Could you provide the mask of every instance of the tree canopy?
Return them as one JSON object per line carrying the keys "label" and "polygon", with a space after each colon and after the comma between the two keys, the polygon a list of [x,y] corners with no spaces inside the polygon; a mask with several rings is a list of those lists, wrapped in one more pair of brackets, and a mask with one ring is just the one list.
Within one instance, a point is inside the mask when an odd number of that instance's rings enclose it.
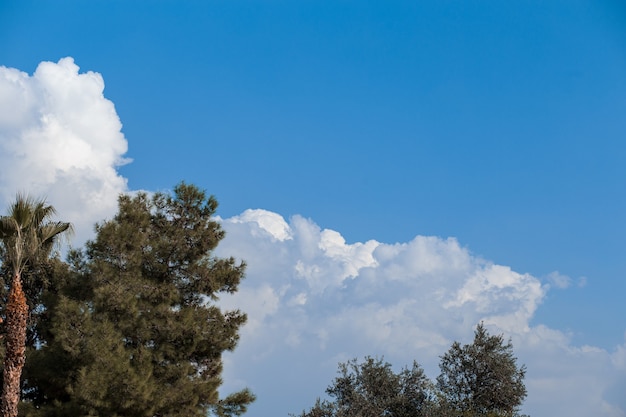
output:
{"label": "tree canopy", "polygon": [[211,254],[225,234],[213,218],[217,205],[216,200],[194,186],[182,183],[175,188],[172,196],[166,193],[126,195],[120,197],[118,213],[110,220],[96,226],[96,238],[86,244],[84,250],[71,252],[67,262],[53,261],[48,266],[48,284],[40,297],[40,313],[30,329],[31,351],[24,372],[22,414],[26,416],[146,416],[206,416],[208,412],[220,416],[240,416],[255,397],[247,388],[221,399],[217,391],[221,384],[222,352],[236,348],[239,330],[247,316],[239,310],[222,311],[215,303],[220,293],[234,293],[244,276],[245,264],[230,258],[217,258]]}
{"label": "tree canopy", "polygon": [[339,364],[338,376],[325,391],[334,401],[318,400],[313,408],[307,412],[303,412],[299,417],[375,417],[380,416],[413,417],[426,416],[430,405],[430,384],[422,368],[415,362],[411,368],[405,368],[396,374],[389,363],[377,358],[367,357],[361,364],[355,359]]}
{"label": "tree canopy", "polygon": [[441,357],[440,367],[441,372],[435,384],[429,380],[420,366],[414,361],[412,368],[404,368],[398,373],[394,373],[390,364],[382,360],[368,357],[360,363],[355,359],[339,365],[339,375],[326,390],[329,400],[318,399],[312,408],[301,413],[298,417],[418,417],[422,416],[439,417],[510,417],[519,416],[518,411],[526,395],[524,383],[525,367],[518,367],[513,355],[511,342],[505,343],[502,335],[490,336],[481,322],[476,329],[473,343],[465,345],[454,342],[448,352]]}
{"label": "tree canopy", "polygon": [[440,367],[441,373],[437,380],[437,386],[446,400],[446,404],[452,411],[473,415],[515,416],[526,395],[526,390],[523,380],[525,376],[525,366],[518,367],[515,358],[511,341],[504,343],[503,335],[490,335],[481,322],[476,329],[473,343],[464,345],[454,342],[449,350],[441,358]]}

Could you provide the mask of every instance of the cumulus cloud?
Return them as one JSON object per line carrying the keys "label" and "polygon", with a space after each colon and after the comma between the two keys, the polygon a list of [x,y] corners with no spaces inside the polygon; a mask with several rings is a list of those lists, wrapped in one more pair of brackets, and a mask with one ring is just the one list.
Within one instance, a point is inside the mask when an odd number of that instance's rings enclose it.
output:
{"label": "cumulus cloud", "polygon": [[[542,325],[531,325],[533,317],[551,287],[564,288],[570,285],[571,279],[555,272],[548,277],[549,284],[544,284],[537,278],[475,256],[455,239],[418,236],[409,242],[390,244],[374,241],[349,243],[336,231],[322,229],[311,220],[296,215],[287,221],[277,214],[262,210],[248,210],[243,215],[221,220],[227,236],[218,249],[219,256],[233,255],[248,261],[248,273],[239,293],[222,299],[224,307],[240,308],[250,313],[251,325],[243,329],[240,346],[227,360],[227,380],[251,386],[259,395],[257,409],[262,414],[273,410],[274,414],[296,413],[313,402],[335,375],[337,362],[365,355],[382,355],[393,364],[401,366],[418,360],[433,378],[438,374],[439,355],[443,354],[454,340],[470,343],[476,323],[482,321],[495,333],[502,333],[512,338],[519,360],[528,366],[527,385],[529,393],[524,410],[534,416],[562,415],[577,416],[625,416],[626,406],[621,394],[626,377],[624,345],[611,352],[594,346],[573,346],[570,335]],[[278,395],[285,399],[280,404],[263,404]],[[271,384],[267,383],[267,371],[272,373]]]}
{"label": "cumulus cloud", "polygon": [[25,192],[36,197],[43,197],[58,209],[59,218],[73,222],[77,232],[76,241],[83,241],[93,229],[93,224],[114,213],[119,193],[127,191],[127,180],[117,173],[116,168],[128,161],[123,157],[127,150],[127,142],[121,131],[122,125],[112,102],[103,96],[104,82],[100,74],[93,72],[80,73],[73,59],[68,57],[56,62],[41,62],[32,76],[15,68],[0,67],[0,207],[7,207],[18,192]]}

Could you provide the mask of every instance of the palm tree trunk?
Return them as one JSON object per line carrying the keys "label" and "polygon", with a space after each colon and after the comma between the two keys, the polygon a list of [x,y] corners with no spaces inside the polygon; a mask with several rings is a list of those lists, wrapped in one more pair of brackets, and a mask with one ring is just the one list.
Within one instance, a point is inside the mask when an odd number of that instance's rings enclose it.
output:
{"label": "palm tree trunk", "polygon": [[21,386],[20,381],[25,360],[26,329],[28,313],[28,306],[26,302],[26,298],[22,288],[21,277],[19,273],[16,273],[13,278],[6,308],[6,352],[4,362],[4,366],[2,400],[0,411],[0,416],[5,417],[17,417]]}

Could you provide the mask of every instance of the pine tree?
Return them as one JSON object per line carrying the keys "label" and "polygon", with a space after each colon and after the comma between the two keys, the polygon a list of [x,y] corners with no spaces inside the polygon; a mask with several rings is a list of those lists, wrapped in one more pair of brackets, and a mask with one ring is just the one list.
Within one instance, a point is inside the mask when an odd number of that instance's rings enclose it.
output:
{"label": "pine tree", "polygon": [[145,194],[120,197],[118,213],[113,219],[96,226],[96,239],[87,243],[85,251],[72,253],[67,264],[57,264],[54,274],[54,282],[46,296],[46,314],[39,323],[40,346],[33,354],[26,371],[26,396],[29,401],[24,408],[24,414],[31,416],[146,416],[206,416],[209,411],[219,416],[241,415],[255,398],[247,389],[219,399],[218,388],[221,384],[222,352],[236,348],[239,327],[247,320],[241,311],[222,311],[215,303],[220,293],[234,293],[244,275],[245,265],[234,260],[213,257],[212,252],[225,234],[213,218],[217,205],[216,200],[195,187],[183,183],[176,187],[172,196],[160,192],[150,198]]}

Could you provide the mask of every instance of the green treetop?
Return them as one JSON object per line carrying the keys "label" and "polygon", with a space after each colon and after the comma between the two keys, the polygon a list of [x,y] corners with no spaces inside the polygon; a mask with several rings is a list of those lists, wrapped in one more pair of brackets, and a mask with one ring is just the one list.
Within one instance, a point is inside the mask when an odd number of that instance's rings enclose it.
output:
{"label": "green treetop", "polygon": [[517,367],[510,340],[506,345],[502,336],[490,336],[482,323],[477,326],[473,343],[464,346],[455,341],[448,352],[441,357],[440,367],[441,373],[435,384],[428,380],[418,363],[395,374],[388,363],[367,356],[362,364],[354,360],[339,364],[339,375],[326,391],[331,400],[318,399],[310,411],[304,411],[297,417],[418,417],[422,416],[437,417],[524,417],[517,412],[527,394],[524,384],[525,366]]}
{"label": "green treetop", "polygon": [[505,343],[502,335],[490,335],[481,322],[476,329],[473,343],[464,345],[454,342],[448,351],[441,358],[440,367],[441,373],[437,380],[438,387],[444,399],[445,407],[449,409],[450,415],[508,417],[518,415],[518,411],[526,395],[526,390],[523,380],[525,376],[525,366],[518,367],[511,342]]}
{"label": "green treetop", "polygon": [[26,390],[28,401],[24,406],[25,416],[62,416],[205,417],[209,411],[219,416],[240,415],[255,398],[247,389],[219,399],[218,388],[221,384],[222,353],[236,348],[239,328],[246,322],[246,315],[239,311],[223,311],[214,303],[220,292],[234,293],[244,275],[245,265],[234,260],[213,257],[212,252],[225,234],[212,218],[217,206],[216,200],[195,187],[182,183],[175,188],[173,196],[158,192],[150,198],[145,194],[120,197],[118,214],[112,219],[96,226],[96,239],[87,243],[85,251],[71,253],[69,265],[59,263],[53,275],[54,281],[46,299],[46,315],[39,323],[40,346],[33,354],[26,371]]}
{"label": "green treetop", "polygon": [[430,396],[431,384],[421,367],[415,362],[411,368],[404,368],[398,374],[393,371],[390,364],[378,358],[366,357],[363,363],[358,363],[356,359],[339,364],[339,375],[325,392],[334,400],[317,400],[315,405],[309,411],[300,413],[299,417],[381,417],[385,416],[400,417],[413,417],[428,416],[432,405]]}

